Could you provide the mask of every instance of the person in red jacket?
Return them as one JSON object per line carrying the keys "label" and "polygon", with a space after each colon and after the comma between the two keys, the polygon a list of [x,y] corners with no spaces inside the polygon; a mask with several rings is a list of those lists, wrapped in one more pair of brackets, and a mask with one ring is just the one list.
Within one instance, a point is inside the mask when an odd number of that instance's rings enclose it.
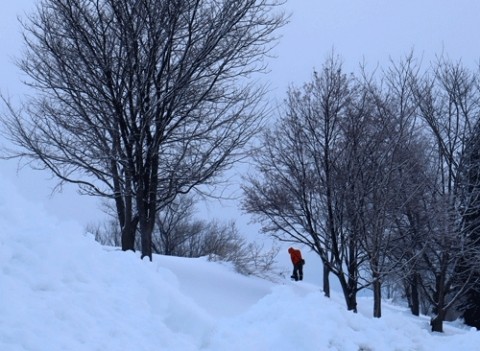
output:
{"label": "person in red jacket", "polygon": [[296,281],[301,280],[303,280],[303,266],[305,261],[302,257],[301,251],[299,249],[295,249],[291,247],[288,250],[288,251],[290,255],[293,266],[293,275],[290,277]]}

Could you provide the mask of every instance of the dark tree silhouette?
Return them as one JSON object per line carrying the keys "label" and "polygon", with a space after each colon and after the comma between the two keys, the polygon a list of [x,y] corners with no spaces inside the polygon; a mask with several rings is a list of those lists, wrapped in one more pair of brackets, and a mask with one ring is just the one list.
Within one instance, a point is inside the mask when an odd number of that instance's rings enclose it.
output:
{"label": "dark tree silhouette", "polygon": [[423,258],[424,268],[422,288],[432,307],[434,315],[431,322],[433,332],[442,332],[444,321],[448,312],[456,308],[475,279],[475,265],[465,266],[465,258],[473,254],[474,246],[467,245],[469,232],[464,225],[465,208],[462,204],[463,186],[461,180],[462,166],[466,152],[466,143],[480,114],[480,107],[475,75],[459,63],[453,63],[441,58],[431,71],[421,77],[416,77],[414,87],[420,116],[426,125],[425,135],[430,138],[432,145],[432,162],[434,169],[434,180],[431,185],[431,195],[429,203],[429,227],[430,235]]}
{"label": "dark tree silhouette", "polygon": [[141,236],[142,257],[152,258],[152,237],[157,211],[167,205],[180,193],[186,193],[200,185],[211,182],[240,157],[239,153],[258,129],[263,117],[261,99],[265,90],[251,80],[252,74],[264,70],[264,58],[275,41],[274,31],[284,23],[284,15],[278,11],[278,0],[226,0],[216,1],[194,0],[44,0],[24,24],[26,51],[18,66],[29,76],[27,83],[37,94],[25,102],[23,110],[11,106],[6,121],[10,139],[21,148],[14,155],[25,158],[36,167],[49,170],[63,182],[76,183],[83,193],[113,199],[121,229],[123,250],[135,250],[135,234],[138,230]]}
{"label": "dark tree silhouette", "polygon": [[480,250],[480,122],[477,121],[472,134],[466,142],[466,146],[465,155],[461,167],[461,200],[463,212],[463,224],[466,235],[466,246],[471,248],[462,259],[458,270],[461,280],[468,279],[473,268],[473,277],[470,278],[471,282],[460,307],[466,324],[480,329],[480,267],[478,261]]}

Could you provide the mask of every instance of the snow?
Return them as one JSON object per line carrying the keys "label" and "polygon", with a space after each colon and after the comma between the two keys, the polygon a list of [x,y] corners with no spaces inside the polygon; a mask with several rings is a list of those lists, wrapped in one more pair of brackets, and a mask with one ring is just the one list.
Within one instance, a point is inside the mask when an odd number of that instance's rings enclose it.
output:
{"label": "snow", "polygon": [[[86,205],[85,198],[69,196],[49,198],[50,190],[38,173],[17,173],[16,163],[3,161],[1,169],[0,201],[0,351],[137,351],[180,350],[219,351],[242,350],[363,351],[452,350],[467,351],[480,349],[480,334],[458,322],[445,324],[445,334],[430,333],[428,317],[414,317],[403,307],[384,303],[382,319],[372,319],[372,301],[366,297],[359,300],[359,314],[346,311],[342,296],[337,292],[328,300],[321,291],[321,267],[318,259],[307,257],[304,282],[282,281],[275,283],[236,274],[229,265],[209,262],[204,258],[195,259],[155,256],[153,262],[141,261],[138,255],[100,246],[77,223],[64,221],[62,217],[79,218],[88,223],[99,208]],[[347,60],[349,70],[364,58],[372,66],[404,55],[415,49],[426,60],[442,52],[464,59],[468,63],[479,57],[480,46],[476,45],[479,22],[477,17],[480,3],[469,0],[457,2],[430,0],[422,2],[404,1],[383,2],[376,0],[355,3],[343,0],[331,2],[293,1],[285,3],[287,13],[293,13],[291,21],[282,31],[283,36],[274,52],[279,57],[271,62],[271,74],[266,75],[281,102],[290,83],[301,84],[310,79],[313,67],[319,67],[332,48]],[[11,63],[20,50],[20,33],[16,15],[32,10],[36,0],[15,0],[3,6],[0,37],[2,76],[2,92],[14,96],[20,93],[21,76]],[[289,272],[288,255],[279,257]],[[20,194],[45,205],[27,201]],[[9,177],[18,187],[6,182]]]}
{"label": "snow", "polygon": [[446,323],[444,334],[430,332],[427,317],[413,317],[405,308],[385,303],[381,320],[372,318],[372,300],[367,297],[359,299],[359,314],[346,311],[341,295],[336,291],[330,299],[324,297],[320,288],[309,275],[308,262],[305,268],[306,281],[296,282],[281,280],[276,283],[235,273],[230,265],[210,262],[205,258],[190,259],[155,255],[153,262],[139,260],[138,254],[100,246],[75,223],[57,220],[49,216],[43,208],[22,198],[13,185],[3,182],[0,186],[0,324],[0,351],[95,351],[142,351],[159,350],[184,351],[289,350],[315,351],[452,350],[477,350],[480,343],[480,334],[458,322]]}

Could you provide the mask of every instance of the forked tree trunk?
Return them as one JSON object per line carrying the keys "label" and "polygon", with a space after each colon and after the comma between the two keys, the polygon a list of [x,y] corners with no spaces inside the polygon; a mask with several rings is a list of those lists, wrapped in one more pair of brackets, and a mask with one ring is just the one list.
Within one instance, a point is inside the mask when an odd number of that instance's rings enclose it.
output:
{"label": "forked tree trunk", "polygon": [[345,299],[347,307],[347,310],[352,311],[357,314],[357,305],[356,296],[357,292],[356,288],[348,284],[343,274],[337,277],[339,278],[342,289]]}

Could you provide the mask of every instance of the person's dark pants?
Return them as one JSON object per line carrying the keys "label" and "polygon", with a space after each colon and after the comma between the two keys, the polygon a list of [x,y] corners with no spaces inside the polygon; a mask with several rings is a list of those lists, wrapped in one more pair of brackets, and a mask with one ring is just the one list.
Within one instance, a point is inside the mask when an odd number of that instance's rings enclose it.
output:
{"label": "person's dark pants", "polygon": [[293,268],[293,273],[292,277],[295,281],[302,280],[303,280],[303,264],[301,263],[297,263],[299,264],[295,264]]}

